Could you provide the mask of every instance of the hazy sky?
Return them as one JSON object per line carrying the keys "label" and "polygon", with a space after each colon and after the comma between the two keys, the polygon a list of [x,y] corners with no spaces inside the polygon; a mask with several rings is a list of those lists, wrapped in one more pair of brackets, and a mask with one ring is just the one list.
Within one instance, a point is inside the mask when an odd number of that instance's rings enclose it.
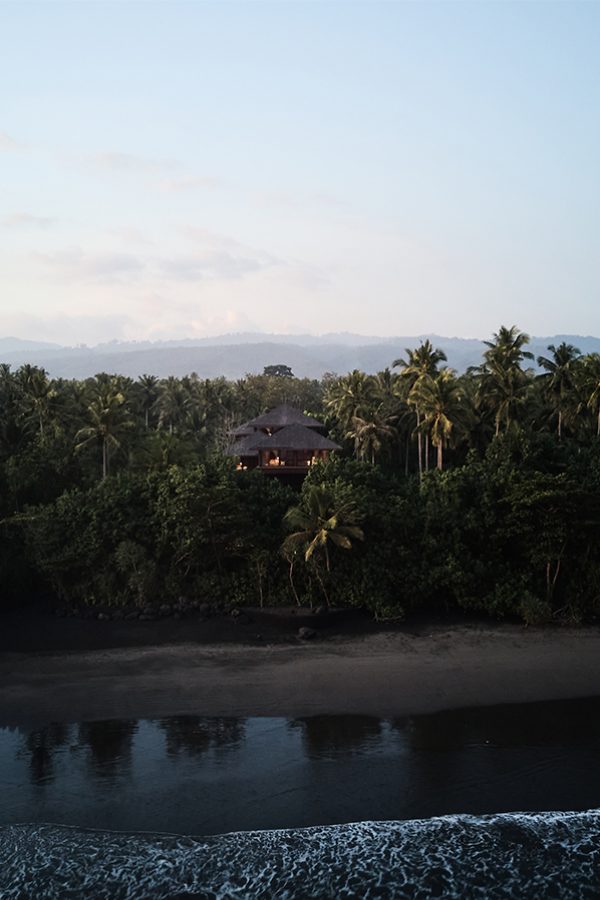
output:
{"label": "hazy sky", "polygon": [[0,334],[87,344],[108,339],[189,337],[243,330],[322,332],[342,330],[381,335],[434,333],[486,337],[504,322],[538,334],[600,332],[600,3],[520,2],[268,2],[30,2],[0,2]]}

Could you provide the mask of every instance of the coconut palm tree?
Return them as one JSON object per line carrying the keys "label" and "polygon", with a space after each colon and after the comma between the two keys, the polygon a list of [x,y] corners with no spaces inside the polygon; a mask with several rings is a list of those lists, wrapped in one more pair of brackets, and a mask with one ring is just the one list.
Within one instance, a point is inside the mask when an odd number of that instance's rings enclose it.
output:
{"label": "coconut palm tree", "polygon": [[[406,348],[407,360],[398,357],[393,363],[393,367],[401,367],[401,376],[409,381],[409,397],[412,390],[419,380],[427,377],[434,378],[437,372],[439,363],[447,360],[446,354],[440,348],[434,348],[430,340],[426,339],[418,348],[412,349]],[[425,431],[425,446],[423,446],[422,412],[417,402],[410,401],[414,407],[416,416],[416,426],[419,476],[422,477],[423,468],[427,469],[429,461],[429,433]]]}
{"label": "coconut palm tree", "polygon": [[422,410],[422,420],[421,427],[430,434],[433,446],[437,448],[437,467],[439,471],[443,471],[443,451],[451,442],[457,426],[461,418],[461,406],[462,394],[460,384],[454,371],[449,368],[444,368],[434,377],[426,376],[418,380],[411,390],[412,402]]}
{"label": "coconut palm tree", "polygon": [[348,429],[354,417],[367,417],[379,400],[377,381],[374,377],[358,370],[354,371],[331,382],[328,386],[324,402],[325,408],[333,412],[344,428]]}
{"label": "coconut palm tree", "polygon": [[184,383],[172,375],[160,382],[160,390],[156,405],[159,412],[158,427],[162,428],[167,427],[171,434],[181,429],[190,407],[190,395]]}
{"label": "coconut palm tree", "polygon": [[600,437],[600,353],[590,353],[583,358],[581,368],[579,373],[581,377],[581,389],[584,399],[583,401],[587,407],[594,414],[596,421],[596,435]]}
{"label": "coconut palm tree", "polygon": [[282,553],[292,566],[298,554],[302,553],[304,561],[308,563],[314,558],[318,578],[328,606],[329,599],[325,585],[319,571],[319,561],[323,558],[327,573],[331,571],[330,548],[335,547],[350,551],[355,540],[364,540],[363,532],[356,522],[355,508],[349,503],[337,504],[332,491],[325,485],[310,485],[302,504],[290,508],[284,516],[284,526],[291,532],[285,539],[282,545]]}
{"label": "coconut palm tree", "polygon": [[45,427],[50,416],[53,403],[57,395],[53,385],[44,369],[26,363],[17,370],[16,376],[22,388],[25,401],[30,410],[30,414],[37,424],[41,441],[44,441]]}
{"label": "coconut palm tree", "polygon": [[484,342],[489,349],[485,352],[483,364],[470,371],[479,376],[479,386],[478,397],[480,405],[489,406],[494,412],[495,434],[497,437],[503,424],[506,432],[516,422],[520,411],[526,400],[532,381],[520,366],[523,362],[534,358],[531,352],[524,350],[530,339],[526,333],[520,332],[516,326],[509,328],[502,326],[491,341]]}
{"label": "coconut palm tree", "polygon": [[144,415],[145,429],[149,430],[150,416],[151,411],[155,405],[159,395],[159,380],[155,375],[142,374],[138,379],[136,385],[142,411]]}
{"label": "coconut palm tree", "polygon": [[393,373],[390,368],[386,368],[376,373],[375,380],[378,391],[384,401],[392,402],[396,399],[398,386],[400,379],[399,373]]}
{"label": "coconut palm tree", "polygon": [[22,445],[28,441],[29,431],[26,418],[23,414],[23,389],[15,374],[11,374],[9,364],[1,364],[0,369],[0,461],[4,455],[9,456],[19,451]]}
{"label": "coconut palm tree", "polygon": [[111,451],[120,447],[122,436],[132,425],[124,395],[118,390],[117,382],[114,380],[107,383],[103,382],[99,384],[95,395],[87,407],[87,417],[90,423],[79,430],[75,437],[77,451],[93,443],[100,443],[102,450],[102,478],[109,476]]}
{"label": "coconut palm tree", "polygon": [[552,357],[537,356],[538,365],[546,371],[538,377],[548,395],[552,398],[554,405],[553,411],[557,416],[557,436],[561,440],[564,415],[570,399],[573,395],[576,373],[582,351],[572,345],[562,342],[559,346],[549,345],[547,349],[551,352]]}
{"label": "coconut palm tree", "polygon": [[376,458],[382,448],[384,442],[394,437],[396,432],[392,424],[393,417],[385,417],[380,414],[379,408],[374,415],[364,418],[357,416],[353,416],[351,428],[346,432],[346,437],[354,441],[355,454],[358,459],[369,459],[371,464],[375,464]]}
{"label": "coconut palm tree", "polygon": [[191,441],[188,437],[184,437],[164,431],[155,431],[145,436],[143,442],[134,447],[129,457],[130,468],[146,471],[165,471],[172,465],[185,466],[197,461],[197,454]]}

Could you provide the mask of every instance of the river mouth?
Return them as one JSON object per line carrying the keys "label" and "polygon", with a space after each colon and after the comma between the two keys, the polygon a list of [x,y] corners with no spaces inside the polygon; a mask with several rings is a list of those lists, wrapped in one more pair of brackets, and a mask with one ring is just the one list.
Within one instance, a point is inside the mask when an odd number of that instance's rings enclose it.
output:
{"label": "river mouth", "polygon": [[124,832],[168,832],[181,835],[214,835],[233,832],[335,825],[352,822],[414,820],[454,814],[480,815],[528,811],[583,810],[600,807],[600,697],[574,700],[486,707],[393,719],[360,716],[319,716],[304,718],[215,718],[187,716],[148,720],[127,719],[49,725],[34,730],[0,727],[0,825],[47,823]]}

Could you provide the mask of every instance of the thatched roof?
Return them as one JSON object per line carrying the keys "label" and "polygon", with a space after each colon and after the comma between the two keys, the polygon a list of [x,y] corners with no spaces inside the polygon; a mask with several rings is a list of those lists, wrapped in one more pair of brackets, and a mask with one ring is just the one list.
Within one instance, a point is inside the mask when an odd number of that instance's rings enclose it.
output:
{"label": "thatched roof", "polygon": [[298,425],[313,429],[320,429],[325,427],[322,423],[312,417],[304,415],[300,410],[287,404],[282,404],[264,414],[249,421],[247,425],[257,429],[268,429],[282,428],[293,425]]}
{"label": "thatched roof", "polygon": [[341,450],[340,446],[320,434],[313,428],[309,428],[299,424],[293,424],[283,427],[273,435],[255,435],[245,440],[249,449],[258,450],[268,449],[279,450]]}

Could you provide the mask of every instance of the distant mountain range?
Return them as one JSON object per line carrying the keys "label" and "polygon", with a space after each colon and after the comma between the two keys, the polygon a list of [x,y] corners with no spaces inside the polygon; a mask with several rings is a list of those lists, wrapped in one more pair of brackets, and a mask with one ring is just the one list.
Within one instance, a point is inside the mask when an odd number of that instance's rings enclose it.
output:
{"label": "distant mountain range", "polygon": [[[411,348],[428,338],[447,354],[448,364],[460,372],[480,362],[485,346],[481,340],[433,335],[401,336],[387,338],[343,333],[336,333],[319,336],[242,333],[202,339],[156,342],[110,342],[91,347],[84,346],[70,347],[9,337],[0,338],[0,362],[8,363],[14,368],[26,363],[44,367],[52,377],[84,379],[100,372],[117,373],[135,378],[144,373],[165,377],[169,375],[181,376],[195,371],[202,379],[223,376],[230,379],[240,378],[249,373],[262,373],[264,366],[282,363],[290,366],[297,377],[319,378],[326,372],[342,374],[357,368],[372,373],[391,366],[395,359],[406,356],[406,348]],[[600,338],[576,335],[557,335],[548,337],[533,337],[528,349],[536,355],[546,355],[548,345],[565,341],[578,347],[583,353],[600,352]]]}

